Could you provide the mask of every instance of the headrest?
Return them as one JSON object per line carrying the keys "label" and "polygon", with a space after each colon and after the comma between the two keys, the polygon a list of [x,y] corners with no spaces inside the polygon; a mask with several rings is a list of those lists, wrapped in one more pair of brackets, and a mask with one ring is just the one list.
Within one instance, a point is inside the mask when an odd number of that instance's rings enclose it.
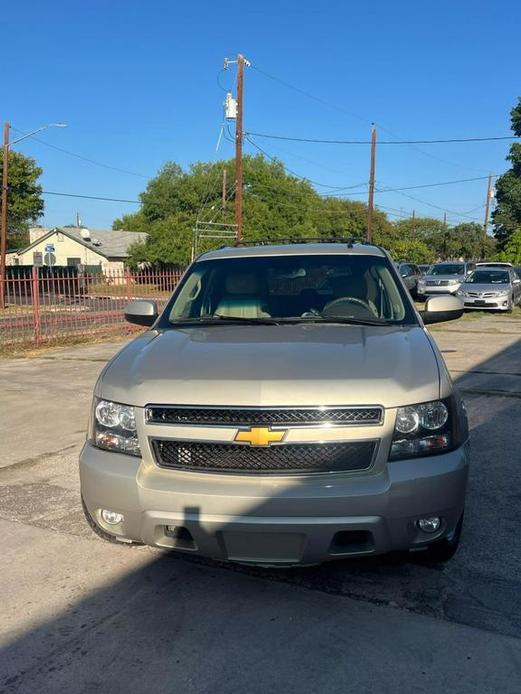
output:
{"label": "headrest", "polygon": [[258,285],[256,276],[254,274],[236,273],[227,275],[225,283],[225,292],[229,295],[255,295],[258,290]]}

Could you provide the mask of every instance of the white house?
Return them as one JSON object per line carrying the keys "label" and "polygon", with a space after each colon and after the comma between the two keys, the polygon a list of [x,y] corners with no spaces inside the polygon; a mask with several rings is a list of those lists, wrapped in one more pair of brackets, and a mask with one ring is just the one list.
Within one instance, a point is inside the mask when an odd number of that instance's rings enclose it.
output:
{"label": "white house", "polygon": [[11,265],[83,266],[93,267],[98,265],[103,272],[122,271],[131,245],[139,241],[145,241],[148,236],[146,233],[115,230],[98,230],[74,227],[58,227],[51,229],[40,227],[34,227],[29,230],[30,236],[30,244],[26,248],[11,252],[7,256],[7,263]]}

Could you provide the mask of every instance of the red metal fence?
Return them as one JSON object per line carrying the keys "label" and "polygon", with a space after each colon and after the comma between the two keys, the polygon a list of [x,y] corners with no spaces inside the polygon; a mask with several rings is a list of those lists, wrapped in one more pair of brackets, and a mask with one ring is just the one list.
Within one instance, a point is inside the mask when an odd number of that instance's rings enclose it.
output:
{"label": "red metal fence", "polygon": [[71,275],[66,272],[56,272],[51,276],[41,276],[37,268],[33,268],[30,276],[8,277],[4,282],[5,302],[6,308],[0,311],[0,346],[27,342],[39,344],[70,336],[105,335],[135,331],[124,319],[124,309],[128,301],[140,298],[156,300],[162,309],[182,275],[182,270],[161,271],[117,272]]}

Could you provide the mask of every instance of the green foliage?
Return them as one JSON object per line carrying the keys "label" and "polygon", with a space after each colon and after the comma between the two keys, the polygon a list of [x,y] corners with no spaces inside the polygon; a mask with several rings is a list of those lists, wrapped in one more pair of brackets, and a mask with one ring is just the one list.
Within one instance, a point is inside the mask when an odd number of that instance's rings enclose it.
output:
{"label": "green foliage", "polygon": [[[38,182],[42,170],[33,159],[25,156],[19,152],[9,151],[8,159],[9,182],[7,212],[7,249],[16,248],[27,245],[28,241],[27,231],[30,224],[35,222],[43,214],[44,204],[41,194],[42,189]],[[3,171],[3,162],[0,156],[0,181]]]}
{"label": "green foliage", "polygon": [[521,227],[519,227],[510,235],[503,251],[496,255],[496,259],[506,262],[510,262],[515,266],[521,266]]}
{"label": "green foliage", "polygon": [[433,259],[431,250],[423,241],[416,238],[406,238],[402,239],[397,239],[393,244],[391,252],[396,261],[406,260],[415,263],[430,263]]}
{"label": "green foliage", "polygon": [[[193,231],[196,221],[234,224],[234,161],[219,161],[212,163],[195,163],[185,173],[177,164],[167,163],[141,194],[142,206],[139,212],[115,220],[112,228],[148,232],[148,242],[135,244],[130,251],[129,264],[134,265],[144,261],[159,264],[184,264],[190,261]],[[244,157],[244,240],[315,237],[320,238],[365,237],[367,221],[367,206],[362,203],[336,198],[322,198],[308,182],[287,174],[281,162],[268,160],[261,155]],[[374,241],[385,243],[393,237],[393,228],[384,213],[375,210],[374,221]],[[228,197],[223,209],[222,202],[222,170],[226,168]],[[200,241],[198,251],[221,245],[223,240],[205,240]]]}
{"label": "green foliage", "polygon": [[[489,257],[495,250],[495,244],[492,238],[484,237],[482,226],[474,222],[465,222],[452,227],[447,226],[440,220],[428,217],[420,217],[415,220],[414,226],[416,233],[415,239],[422,242],[423,249],[418,248],[415,253],[424,255],[424,260],[415,262],[432,262],[439,259],[456,258],[475,259]],[[411,218],[396,222],[394,226],[400,233],[400,238],[410,239],[413,234],[413,223]],[[407,253],[402,253],[402,257],[409,259],[413,262],[413,257],[408,258]]]}
{"label": "green foliage", "polygon": [[[511,168],[496,180],[496,197],[497,205],[492,215],[493,222],[495,228],[494,233],[501,251],[505,249],[510,237],[521,225],[521,143],[516,142],[511,145],[507,160],[511,162]],[[515,135],[521,138],[521,96],[517,104],[511,111],[511,126]]]}
{"label": "green foliage", "polygon": [[[191,257],[193,230],[197,221],[234,224],[234,161],[220,161],[212,163],[196,163],[185,172],[177,164],[167,163],[141,194],[142,206],[138,212],[114,220],[113,228],[147,232],[150,238],[144,243],[136,243],[131,249],[129,263],[133,266],[145,261],[158,265],[188,263]],[[268,160],[259,155],[244,157],[244,240],[316,238],[323,239],[346,238],[365,238],[367,226],[367,204],[342,198],[320,196],[308,182],[287,174],[281,162]],[[481,226],[473,223],[447,227],[438,219],[422,216],[415,220],[415,234],[411,218],[391,223],[383,212],[375,210],[373,220],[373,241],[387,248],[396,260],[427,263],[443,258],[478,258],[483,256],[483,238]],[[224,239],[200,239],[198,252],[232,241]],[[223,209],[222,200],[222,176],[226,169],[228,197]],[[494,250],[493,240],[488,239],[485,255],[489,256]]]}

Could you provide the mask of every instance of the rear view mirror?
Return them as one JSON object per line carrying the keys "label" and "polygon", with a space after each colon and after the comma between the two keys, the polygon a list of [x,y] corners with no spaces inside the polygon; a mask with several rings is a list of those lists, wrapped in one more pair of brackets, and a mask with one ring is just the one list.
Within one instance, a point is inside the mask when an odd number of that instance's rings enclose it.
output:
{"label": "rear view mirror", "polygon": [[126,305],[125,312],[125,319],[131,323],[144,326],[151,326],[156,320],[158,316],[158,310],[156,301],[142,300],[135,300]]}
{"label": "rear view mirror", "polygon": [[463,302],[458,298],[451,295],[441,296],[431,297],[427,299],[424,310],[421,313],[424,323],[429,324],[453,320],[460,318],[463,314],[464,306]]}

